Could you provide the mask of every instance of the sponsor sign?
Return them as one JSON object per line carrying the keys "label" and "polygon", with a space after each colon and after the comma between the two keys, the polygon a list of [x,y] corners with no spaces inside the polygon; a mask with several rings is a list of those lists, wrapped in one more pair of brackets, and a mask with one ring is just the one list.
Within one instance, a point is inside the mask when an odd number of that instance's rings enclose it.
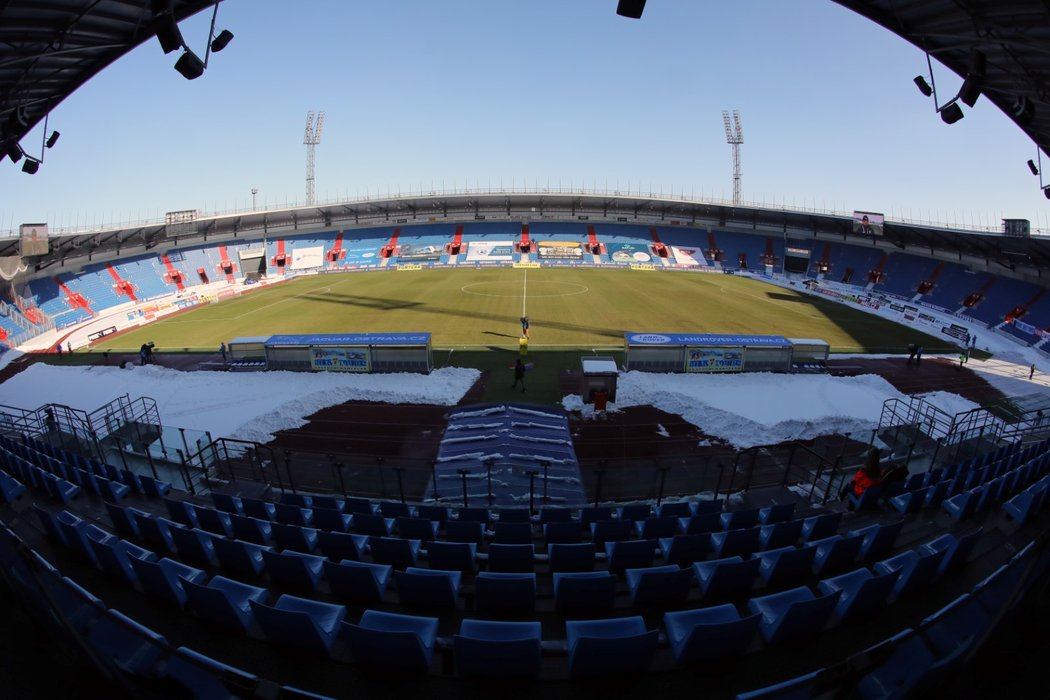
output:
{"label": "sponsor sign", "polygon": [[423,269],[423,265],[419,264],[399,264],[396,268],[400,271],[417,271]]}
{"label": "sponsor sign", "polygon": [[703,254],[699,249],[693,248],[683,248],[672,246],[670,248],[677,265],[684,267],[692,267],[701,265],[703,260]]}
{"label": "sponsor sign", "polygon": [[400,246],[397,254],[399,260],[422,261],[438,261],[443,253],[442,248],[432,245],[415,245],[406,243]]}
{"label": "sponsor sign", "polygon": [[652,257],[646,246],[641,244],[623,243],[615,243],[607,245],[607,252],[611,261],[615,263],[621,263],[625,264],[634,263],[647,263],[651,261]]}
{"label": "sponsor sign", "polygon": [[713,372],[742,371],[744,366],[744,355],[743,350],[730,348],[688,348],[685,370],[687,372],[702,372],[706,373]]}
{"label": "sponsor sign", "polygon": [[537,248],[538,257],[542,259],[577,260],[582,259],[584,251],[582,246],[579,242],[563,241],[538,241]]}
{"label": "sponsor sign", "polygon": [[656,271],[656,266],[652,264],[632,264],[628,267],[633,270],[646,271]]}
{"label": "sponsor sign", "polygon": [[791,247],[785,247],[785,255],[788,256],[801,257],[808,258],[812,252],[808,249],[806,249]]}
{"label": "sponsor sign", "polygon": [[340,348],[326,347],[324,348],[310,348],[311,366],[313,370],[352,372],[370,372],[370,357],[368,348]]}
{"label": "sponsor sign", "polygon": [[527,269],[540,268],[541,266],[539,262],[515,262],[512,267],[515,268],[525,268]]}
{"label": "sponsor sign", "polygon": [[280,346],[347,346],[392,345],[408,346],[419,345],[429,345],[431,333],[351,333],[349,334],[317,334],[295,335],[275,335],[265,340],[267,345]]}
{"label": "sponsor sign", "polygon": [[472,241],[468,243],[466,259],[469,262],[498,262],[503,261],[512,262],[515,256],[514,241]]}
{"label": "sponsor sign", "polygon": [[651,333],[626,333],[625,340],[628,345],[694,346],[699,347],[726,346],[790,347],[792,343],[782,336],[749,335],[698,334]]}
{"label": "sponsor sign", "polygon": [[965,330],[953,324],[952,326],[945,326],[941,328],[941,332],[946,335],[965,341],[968,341],[969,337],[969,333]]}

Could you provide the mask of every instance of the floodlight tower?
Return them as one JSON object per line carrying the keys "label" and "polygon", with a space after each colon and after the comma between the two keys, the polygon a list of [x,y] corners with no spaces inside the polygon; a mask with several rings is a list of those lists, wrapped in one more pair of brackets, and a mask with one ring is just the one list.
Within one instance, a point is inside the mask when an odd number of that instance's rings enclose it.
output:
{"label": "floodlight tower", "polygon": [[722,113],[727,141],[732,146],[733,156],[733,204],[738,207],[741,203],[741,179],[740,156],[740,147],[744,142],[742,127],[739,111],[732,110],[732,123],[729,111],[723,110]]}
{"label": "floodlight tower", "polygon": [[307,115],[303,142],[307,147],[306,201],[307,204],[314,204],[315,200],[314,178],[315,146],[320,143],[324,124],[325,111],[317,112],[316,123],[314,111],[309,111]]}

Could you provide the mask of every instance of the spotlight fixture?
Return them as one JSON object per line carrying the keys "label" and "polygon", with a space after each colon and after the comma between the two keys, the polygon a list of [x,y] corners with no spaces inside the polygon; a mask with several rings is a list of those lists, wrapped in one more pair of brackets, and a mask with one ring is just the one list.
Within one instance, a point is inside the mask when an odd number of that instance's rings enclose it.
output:
{"label": "spotlight fixture", "polygon": [[1046,199],[1050,200],[1050,186],[1047,186],[1043,188],[1043,193]]}
{"label": "spotlight fixture", "polygon": [[174,66],[176,70],[188,80],[193,80],[199,77],[204,73],[205,67],[205,63],[191,51],[187,48]]}
{"label": "spotlight fixture", "polygon": [[968,106],[973,107],[980,95],[983,87],[986,69],[986,58],[984,53],[975,49],[972,53],[969,68],[966,76],[958,94],[958,99]]}
{"label": "spotlight fixture", "polygon": [[638,19],[641,17],[645,6],[646,0],[619,0],[616,12],[618,15],[629,18]]}
{"label": "spotlight fixture", "polygon": [[1037,176],[1039,174],[1039,170],[1036,165],[1033,159],[1028,159],[1027,164],[1032,174]]}
{"label": "spotlight fixture", "polygon": [[11,140],[5,145],[4,150],[6,156],[13,162],[18,162],[23,157],[24,153],[17,141]]}
{"label": "spotlight fixture", "polygon": [[210,47],[212,52],[217,53],[224,49],[234,37],[233,33],[228,30],[224,29],[212,40]]}
{"label": "spotlight fixture", "polygon": [[171,0],[152,0],[152,10],[156,24],[155,33],[165,54],[176,51],[184,45],[184,41],[173,14]]}
{"label": "spotlight fixture", "polygon": [[953,100],[941,108],[940,111],[941,118],[943,122],[950,125],[956,123],[964,117],[964,113],[955,100]]}
{"label": "spotlight fixture", "polygon": [[914,78],[913,81],[923,95],[928,97],[932,95],[933,89],[927,81],[924,76],[920,75]]}
{"label": "spotlight fixture", "polygon": [[1035,108],[1031,101],[1024,95],[1017,95],[1014,99],[1011,105],[1011,114],[1019,125],[1023,126],[1027,126],[1031,124],[1035,115]]}
{"label": "spotlight fixture", "polygon": [[45,145],[48,149],[52,148],[60,137],[60,132],[53,131],[48,139],[46,140]]}
{"label": "spotlight fixture", "polygon": [[23,172],[31,175],[36,174],[39,169],[41,161],[27,156],[22,167]]}

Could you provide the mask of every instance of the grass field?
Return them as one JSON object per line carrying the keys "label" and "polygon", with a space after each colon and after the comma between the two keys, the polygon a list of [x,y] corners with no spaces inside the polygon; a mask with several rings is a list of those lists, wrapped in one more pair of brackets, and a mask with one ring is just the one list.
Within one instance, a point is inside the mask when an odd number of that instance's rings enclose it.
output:
{"label": "grass field", "polygon": [[[523,310],[531,318],[530,349],[622,349],[623,333],[632,331],[686,333],[769,334],[826,340],[835,352],[903,352],[908,343],[921,343],[929,353],[953,348],[943,340],[849,307],[735,275],[668,273],[626,270],[549,268],[531,269],[490,268],[388,271],[304,277],[170,317],[97,344],[93,350],[136,350],[143,342],[154,341],[159,350],[215,350],[221,342],[240,336],[309,333],[386,332],[431,332],[434,348],[472,350],[517,348]],[[435,364],[445,364],[436,353]]]}

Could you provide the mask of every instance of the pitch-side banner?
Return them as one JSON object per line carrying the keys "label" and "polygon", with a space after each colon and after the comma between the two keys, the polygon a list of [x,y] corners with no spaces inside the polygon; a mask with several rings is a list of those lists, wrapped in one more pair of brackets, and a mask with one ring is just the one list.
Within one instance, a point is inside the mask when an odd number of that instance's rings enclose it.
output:
{"label": "pitch-side banner", "polygon": [[583,256],[583,248],[581,244],[577,242],[565,241],[539,241],[537,245],[538,258],[543,259],[572,260],[582,260]]}
{"label": "pitch-side banner", "polygon": [[472,241],[468,243],[466,260],[472,262],[482,262],[489,261],[496,262],[513,261],[515,253],[513,241]]}
{"label": "pitch-side banner", "polygon": [[742,371],[744,367],[744,354],[742,350],[738,349],[706,348],[687,348],[686,372],[708,373],[715,372],[735,372]]}
{"label": "pitch-side banner", "polygon": [[370,372],[370,354],[368,348],[311,348],[311,365],[313,369],[325,371],[360,372]]}
{"label": "pitch-side banner", "polygon": [[634,243],[612,243],[607,245],[607,249],[610,260],[615,263],[629,264],[632,263],[651,263],[652,257],[646,245]]}

